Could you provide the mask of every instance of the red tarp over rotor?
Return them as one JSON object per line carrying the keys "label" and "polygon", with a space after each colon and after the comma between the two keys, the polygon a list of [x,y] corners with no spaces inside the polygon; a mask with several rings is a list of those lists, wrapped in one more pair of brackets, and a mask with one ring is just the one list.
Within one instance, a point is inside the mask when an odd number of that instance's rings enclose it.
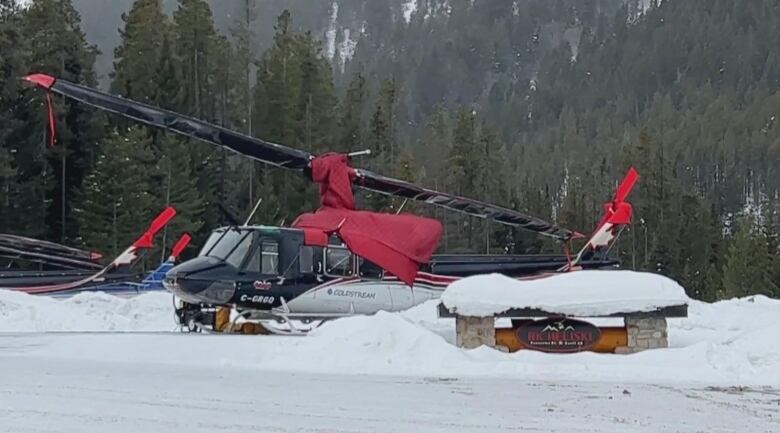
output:
{"label": "red tarp over rotor", "polygon": [[327,233],[337,233],[352,252],[375,263],[407,284],[412,285],[420,265],[430,260],[442,235],[442,226],[439,221],[410,214],[397,215],[355,210],[355,200],[352,191],[352,180],[355,176],[355,172],[348,164],[347,155],[329,153],[311,161],[312,179],[320,184],[321,202],[322,206],[318,211],[301,215],[293,224],[295,228],[320,230]]}

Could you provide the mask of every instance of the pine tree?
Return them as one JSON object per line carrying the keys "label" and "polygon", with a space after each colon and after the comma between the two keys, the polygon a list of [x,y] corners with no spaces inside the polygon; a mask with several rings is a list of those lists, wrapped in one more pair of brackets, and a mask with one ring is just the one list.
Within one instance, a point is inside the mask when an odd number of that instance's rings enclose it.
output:
{"label": "pine tree", "polygon": [[364,117],[364,112],[366,108],[367,90],[366,80],[362,73],[358,72],[353,75],[339,109],[340,114],[339,125],[340,132],[339,139],[336,143],[337,149],[332,149],[349,152],[359,150],[361,146],[366,146],[366,129]]}
{"label": "pine tree", "polygon": [[[29,208],[46,206],[47,237],[59,241],[65,241],[78,233],[78,227],[70,221],[69,216],[74,199],[85,173],[92,164],[96,145],[102,133],[102,116],[84,105],[60,98],[55,98],[57,133],[57,146],[48,153],[47,168],[35,167],[32,173],[19,173],[26,176],[54,175],[45,181],[30,186],[27,191],[34,202],[24,205]],[[34,0],[23,15],[22,32],[31,49],[28,60],[28,69],[45,73],[73,82],[89,86],[96,86],[96,77],[93,69],[97,52],[96,47],[88,44],[80,26],[80,17],[70,0]],[[40,130],[48,124],[45,107],[16,107],[21,111],[30,110],[30,125],[35,125],[32,130]],[[31,147],[38,146],[44,141],[34,134],[19,142]],[[35,100],[38,105],[42,99],[39,94]]]}
{"label": "pine tree", "polygon": [[750,217],[742,217],[737,224],[737,230],[725,256],[722,272],[722,291],[718,298],[740,297],[758,293],[769,295],[776,293],[777,287],[773,279],[773,272],[771,256],[769,250],[769,244],[765,233],[761,232]]}
{"label": "pine tree", "polygon": [[156,65],[154,76],[157,78],[155,99],[160,107],[168,109],[174,110],[183,105],[184,96],[184,92],[182,84],[182,72],[179,66],[178,59],[176,59],[173,45],[174,41],[174,34],[171,32],[165,35],[160,52],[160,62]]}
{"label": "pine tree", "polygon": [[[335,120],[334,113],[336,105],[330,66],[323,55],[321,45],[310,33],[301,34],[293,32],[291,14],[285,10],[278,18],[275,28],[274,43],[262,56],[258,64],[257,83],[255,87],[254,122],[256,134],[264,139],[307,150],[316,154],[330,150],[335,132]],[[267,174],[268,168],[263,168],[260,178],[261,196],[278,197],[277,212],[269,212],[267,219],[290,222],[303,210],[317,205],[312,189],[307,189],[302,178],[296,174],[285,171]]]}
{"label": "pine tree", "polygon": [[180,63],[181,78],[184,86],[182,98],[177,109],[196,117],[212,121],[216,120],[216,114],[214,100],[216,93],[214,76],[219,68],[224,66],[217,63],[218,58],[216,52],[217,36],[210,7],[204,0],[179,0],[178,8],[173,15],[173,32],[175,36],[176,57]]}
{"label": "pine tree", "polygon": [[[478,175],[475,179],[477,193],[473,198],[504,206],[509,206],[509,193],[507,185],[509,177],[508,159],[505,146],[495,130],[490,126],[484,123],[480,127],[476,145],[479,153],[478,160]],[[478,248],[487,253],[495,249],[501,250],[503,241],[507,235],[507,228],[503,224],[495,223],[486,219],[481,222],[483,228],[480,233],[475,235],[478,239],[474,241],[476,246],[484,243],[484,248]]]}
{"label": "pine tree", "polygon": [[18,186],[17,172],[14,161],[13,155],[16,151],[12,138],[14,131],[24,123],[12,113],[19,100],[19,89],[17,77],[23,73],[22,51],[20,45],[24,45],[19,28],[19,13],[13,0],[0,0],[0,54],[0,99],[0,231],[8,231],[17,228],[15,222],[14,205],[18,197]]}
{"label": "pine tree", "polygon": [[394,77],[391,77],[382,81],[379,93],[376,111],[374,112],[373,122],[383,124],[384,130],[384,136],[376,144],[384,169],[391,173],[395,172],[401,150],[397,141],[398,121],[397,123],[398,97],[398,84]]}
{"label": "pine tree", "polygon": [[[232,38],[235,42],[235,53],[233,57],[234,68],[236,75],[236,93],[231,104],[235,107],[236,126],[250,136],[254,136],[253,117],[254,119],[253,76],[255,69],[256,57],[254,44],[256,35],[253,29],[257,16],[256,3],[251,0],[244,0],[241,9],[241,16],[236,20],[236,24],[232,31]],[[237,185],[234,189],[236,206],[249,214],[257,200],[257,189],[255,184],[258,180],[259,170],[258,164],[255,160],[247,159],[229,160],[229,164],[240,172],[244,173],[243,179],[239,177],[236,181]]]}
{"label": "pine tree", "polygon": [[114,70],[111,75],[112,79],[111,91],[128,98],[155,105],[160,105],[158,85],[160,84],[159,67],[162,62],[169,60],[163,58],[164,48],[169,26],[168,19],[162,9],[162,0],[136,0],[129,12],[122,15],[124,28],[120,30],[121,42],[114,52]]}
{"label": "pine tree", "polygon": [[302,34],[298,34],[295,39],[300,71],[300,89],[295,110],[300,118],[298,125],[302,126],[303,140],[299,143],[305,148],[313,149],[317,152],[325,152],[334,150],[333,146],[336,130],[336,113],[337,100],[334,89],[331,65],[325,58],[322,49],[322,43],[314,38],[310,31]]}
{"label": "pine tree", "polygon": [[[479,132],[476,111],[461,108],[457,115],[452,135],[453,139],[453,145],[448,160],[450,168],[450,176],[448,182],[448,191],[455,194],[466,197],[478,197],[478,186],[476,182],[480,175],[479,149],[478,140]],[[453,218],[458,227],[456,231],[462,243],[458,244],[461,251],[472,251],[475,247],[475,229],[476,221],[474,217],[459,214]]]}
{"label": "pine tree", "polygon": [[101,251],[106,255],[116,255],[133,241],[145,228],[153,217],[164,208],[158,204],[150,179],[155,172],[155,159],[151,147],[151,139],[144,127],[133,127],[125,131],[115,131],[101,145],[101,153],[97,160],[94,170],[86,177],[76,214],[82,229],[82,244]]}
{"label": "pine tree", "polygon": [[183,161],[180,156],[187,153],[188,149],[186,142],[177,137],[167,135],[162,140],[161,146],[163,150],[158,160],[157,170],[162,181],[159,188],[155,193],[155,201],[160,209],[172,205],[177,211],[177,216],[165,229],[161,243],[163,259],[170,253],[169,248],[184,232],[196,236],[201,235],[201,229],[209,230],[214,227],[204,227],[205,202],[201,195],[195,178],[187,161]]}

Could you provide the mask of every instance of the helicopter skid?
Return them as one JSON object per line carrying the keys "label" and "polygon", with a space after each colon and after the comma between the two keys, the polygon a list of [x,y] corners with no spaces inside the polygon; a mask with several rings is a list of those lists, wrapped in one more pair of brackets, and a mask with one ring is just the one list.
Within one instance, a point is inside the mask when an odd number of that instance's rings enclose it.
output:
{"label": "helicopter skid", "polygon": [[267,311],[247,310],[238,311],[234,309],[209,307],[211,306],[182,303],[181,307],[176,309],[176,321],[181,332],[190,333],[274,335],[305,335],[326,321],[337,317],[337,315],[325,315],[328,317],[311,317],[311,315],[296,315],[278,314]]}

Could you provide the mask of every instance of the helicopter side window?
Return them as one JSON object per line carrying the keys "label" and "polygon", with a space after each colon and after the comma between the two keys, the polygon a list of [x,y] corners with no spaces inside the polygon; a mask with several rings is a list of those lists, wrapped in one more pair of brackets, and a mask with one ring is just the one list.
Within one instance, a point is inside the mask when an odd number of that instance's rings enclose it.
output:
{"label": "helicopter side window", "polygon": [[261,271],[262,274],[277,275],[279,272],[279,260],[278,245],[277,241],[268,239],[263,239],[261,246],[261,262],[262,266]]}
{"label": "helicopter side window", "polygon": [[349,276],[353,274],[354,261],[354,257],[350,251],[343,247],[338,247],[330,246],[325,249],[325,271],[326,275],[337,276]]}
{"label": "helicopter side window", "polygon": [[358,261],[359,277],[367,279],[377,279],[381,280],[383,278],[384,270],[380,267],[374,263],[359,256]]}
{"label": "helicopter side window", "polygon": [[299,253],[299,269],[300,273],[305,274],[310,274],[314,273],[314,248],[310,246],[301,246]]}
{"label": "helicopter side window", "polygon": [[277,241],[269,239],[263,239],[254,251],[246,267],[246,271],[268,275],[278,275],[278,245]]}

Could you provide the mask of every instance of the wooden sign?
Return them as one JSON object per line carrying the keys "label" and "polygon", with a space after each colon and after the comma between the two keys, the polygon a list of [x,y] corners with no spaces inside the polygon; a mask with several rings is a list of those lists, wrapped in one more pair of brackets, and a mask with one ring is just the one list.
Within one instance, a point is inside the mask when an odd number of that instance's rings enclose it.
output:
{"label": "wooden sign", "polygon": [[570,353],[590,350],[597,344],[601,336],[601,330],[593,324],[584,321],[562,318],[553,318],[525,323],[516,329],[518,338],[525,348],[552,353]]}

